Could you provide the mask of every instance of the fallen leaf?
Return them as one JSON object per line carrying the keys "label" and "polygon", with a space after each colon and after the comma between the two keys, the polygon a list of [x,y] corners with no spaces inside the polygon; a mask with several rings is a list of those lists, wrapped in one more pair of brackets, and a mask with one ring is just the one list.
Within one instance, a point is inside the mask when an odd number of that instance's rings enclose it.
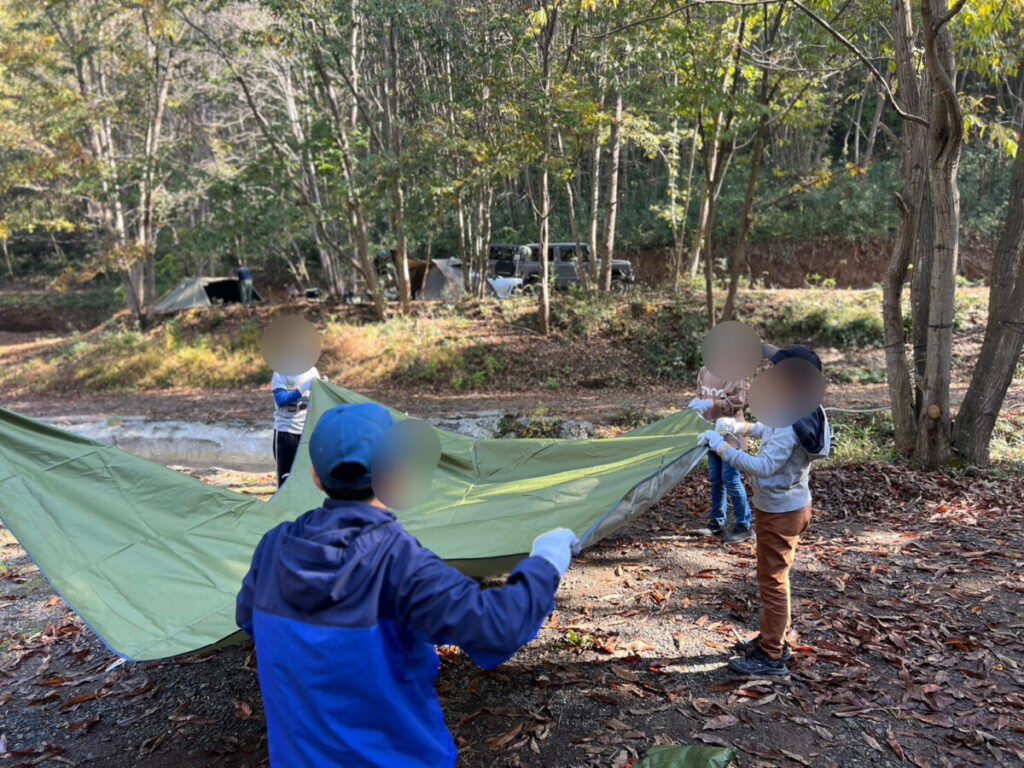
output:
{"label": "fallen leaf", "polygon": [[723,714],[706,721],[701,730],[718,730],[728,728],[739,723],[739,719],[735,716],[728,714]]}
{"label": "fallen leaf", "polygon": [[789,759],[811,768],[812,764],[809,760],[798,754],[780,747],[780,751]]}
{"label": "fallen leaf", "polygon": [[524,723],[519,723],[518,725],[506,732],[497,736],[489,738],[485,740],[492,750],[497,750],[505,747],[513,741],[522,731],[524,727]]}
{"label": "fallen leaf", "polygon": [[891,728],[887,730],[886,737],[887,742],[893,751],[901,761],[905,760],[904,752]]}
{"label": "fallen leaf", "polygon": [[865,731],[862,731],[862,734],[866,743],[874,749],[880,752],[884,752],[884,751],[879,743],[872,735]]}
{"label": "fallen leaf", "polygon": [[80,696],[70,700],[61,705],[60,709],[64,711],[73,709],[85,702],[99,698],[97,693],[93,693]]}
{"label": "fallen leaf", "polygon": [[612,665],[611,670],[615,676],[622,680],[630,682],[636,682],[639,680],[639,676],[633,671],[618,665]]}
{"label": "fallen leaf", "polygon": [[243,700],[235,700],[235,717],[243,721],[248,720],[252,717],[253,711],[251,705],[247,702]]}
{"label": "fallen leaf", "polygon": [[71,723],[68,727],[71,733],[84,735],[90,731],[94,726],[100,722],[100,715],[94,718]]}

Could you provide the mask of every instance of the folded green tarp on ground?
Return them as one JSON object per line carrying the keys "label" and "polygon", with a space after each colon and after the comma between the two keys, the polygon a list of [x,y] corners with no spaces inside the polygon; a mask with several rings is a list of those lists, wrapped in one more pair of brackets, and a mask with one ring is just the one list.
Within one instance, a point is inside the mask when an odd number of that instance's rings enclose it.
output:
{"label": "folded green tarp on ground", "polygon": [[[324,495],[311,484],[307,446],[308,433],[323,412],[339,404],[370,401],[354,392],[316,381],[302,441],[291,477],[274,498],[266,502],[203,482],[160,465],[0,409],[0,517],[66,601],[113,651],[129,659],[150,660],[192,652],[217,642],[237,631],[234,621],[235,596],[250,563],[252,551],[265,531],[321,504]],[[649,507],[680,482],[704,454],[696,439],[708,424],[687,410],[615,439],[574,441],[545,439],[477,440],[441,431],[442,455],[427,502],[397,514],[407,530],[446,560],[474,577],[506,572],[529,551],[535,536],[558,525],[573,529],[587,547]]]}
{"label": "folded green tarp on ground", "polygon": [[636,768],[728,768],[736,754],[736,749],[704,746],[681,746],[668,745],[651,747],[643,759],[636,764]]}

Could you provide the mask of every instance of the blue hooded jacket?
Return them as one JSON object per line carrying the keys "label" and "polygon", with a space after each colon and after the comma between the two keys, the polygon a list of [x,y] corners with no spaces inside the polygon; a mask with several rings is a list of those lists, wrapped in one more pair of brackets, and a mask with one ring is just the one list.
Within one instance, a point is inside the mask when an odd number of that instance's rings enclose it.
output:
{"label": "blue hooded jacket", "polygon": [[552,610],[559,579],[557,569],[541,557],[527,557],[517,566],[504,586],[486,590],[445,563],[404,531],[392,513],[364,503],[328,499],[324,506],[267,532],[259,544],[237,600],[237,624],[255,639],[268,732],[270,758],[273,768],[331,767],[432,768],[455,765],[457,753],[433,687],[440,667],[434,644],[460,645],[477,664],[488,669],[510,659],[519,647],[533,639]]}

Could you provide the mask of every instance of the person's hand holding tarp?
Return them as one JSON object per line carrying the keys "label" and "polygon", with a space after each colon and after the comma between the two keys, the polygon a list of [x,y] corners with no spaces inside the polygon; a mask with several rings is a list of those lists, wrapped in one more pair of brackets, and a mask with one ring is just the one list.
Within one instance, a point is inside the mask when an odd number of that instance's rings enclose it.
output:
{"label": "person's hand holding tarp", "polygon": [[716,431],[712,430],[708,430],[699,436],[700,443],[707,446],[710,450],[720,454],[722,449],[727,445],[724,437]]}
{"label": "person's hand holding tarp", "polygon": [[707,411],[713,407],[714,403],[713,399],[694,398],[688,405],[687,407],[696,411],[703,417]]}
{"label": "person's hand holding tarp", "polygon": [[531,556],[541,557],[553,565],[559,573],[560,577],[564,576],[569,566],[572,555],[579,552],[579,540],[574,532],[566,528],[556,528],[539,536],[534,540],[531,552]]}
{"label": "person's hand holding tarp", "polygon": [[746,434],[749,430],[749,424],[731,417],[723,417],[716,420],[715,425],[715,431],[720,434],[737,434],[735,435]]}

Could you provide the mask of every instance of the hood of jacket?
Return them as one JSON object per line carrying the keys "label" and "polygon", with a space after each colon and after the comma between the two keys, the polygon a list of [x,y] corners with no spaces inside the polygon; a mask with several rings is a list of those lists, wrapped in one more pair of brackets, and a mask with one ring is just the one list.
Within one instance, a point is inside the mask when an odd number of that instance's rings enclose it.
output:
{"label": "hood of jacket", "polygon": [[[372,547],[365,546],[378,539],[372,535],[376,529],[383,537],[386,528],[397,522],[392,512],[365,503],[327,499],[322,507],[305,514],[284,528],[279,539],[280,566],[278,573],[282,595],[288,603],[305,612],[315,612],[333,604],[344,603],[347,597],[363,595],[364,580],[372,576],[376,569],[359,567],[363,560],[375,556]],[[358,536],[359,542],[352,546]]]}
{"label": "hood of jacket", "polygon": [[831,431],[827,416],[822,406],[818,406],[816,411],[793,424],[793,428],[800,445],[812,459],[827,458],[831,453]]}

